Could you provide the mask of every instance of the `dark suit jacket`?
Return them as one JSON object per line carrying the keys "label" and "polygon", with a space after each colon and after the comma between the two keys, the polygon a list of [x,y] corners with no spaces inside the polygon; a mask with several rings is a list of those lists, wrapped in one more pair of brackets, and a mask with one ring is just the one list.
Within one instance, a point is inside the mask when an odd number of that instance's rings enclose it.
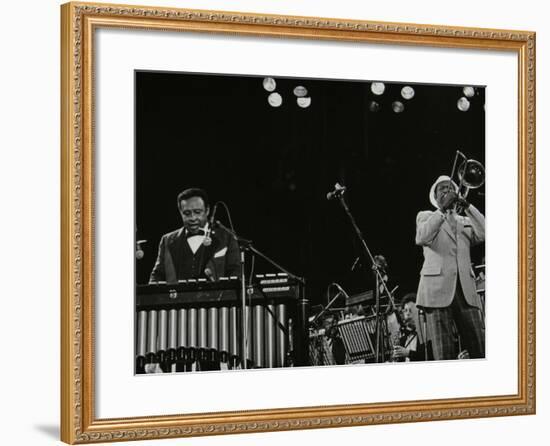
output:
{"label": "dark suit jacket", "polygon": [[[204,277],[204,271],[207,267],[212,273],[214,280],[218,280],[221,276],[240,276],[240,255],[237,243],[231,235],[222,229],[212,230],[210,237],[212,241],[209,246],[202,245],[195,255],[200,263],[200,276]],[[183,227],[175,231],[163,235],[159,245],[158,256],[150,277],[150,283],[162,281],[169,283],[175,283],[179,280],[194,278],[189,276],[183,277],[181,271],[181,266],[186,256],[193,256],[193,253],[187,241]]]}

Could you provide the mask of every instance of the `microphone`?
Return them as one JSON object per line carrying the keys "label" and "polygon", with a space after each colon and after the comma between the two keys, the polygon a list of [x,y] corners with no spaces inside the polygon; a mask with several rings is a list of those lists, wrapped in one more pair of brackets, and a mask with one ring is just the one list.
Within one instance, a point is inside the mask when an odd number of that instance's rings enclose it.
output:
{"label": "microphone", "polygon": [[218,203],[220,202],[216,202],[212,210],[210,217],[208,221],[208,228],[205,234],[204,240],[203,241],[203,245],[206,246],[210,246],[211,242],[212,242],[211,238],[210,238],[215,221],[215,216],[217,209]]}
{"label": "microphone", "polygon": [[217,209],[219,202],[216,202],[214,206],[210,215],[209,221],[209,229],[210,231],[215,222],[215,217]]}
{"label": "microphone", "polygon": [[326,199],[330,201],[336,198],[340,198],[341,195],[343,195],[347,188],[343,186],[338,183],[336,183],[334,187],[334,190],[326,194]]}
{"label": "microphone", "polygon": [[338,283],[334,282],[330,285],[338,289],[339,293],[343,295],[346,299],[349,299],[349,295],[346,292]]}
{"label": "microphone", "polygon": [[141,260],[144,256],[144,252],[141,245],[142,244],[147,242],[147,240],[140,240],[136,242],[136,251],[135,253],[136,259]]}
{"label": "microphone", "polygon": [[359,265],[360,261],[360,256],[358,256],[353,263],[351,267],[351,271],[355,271],[353,270]]}
{"label": "microphone", "polygon": [[205,268],[204,272],[207,277],[209,281],[214,282],[215,280],[214,274],[213,273],[211,269],[207,267],[208,268]]}

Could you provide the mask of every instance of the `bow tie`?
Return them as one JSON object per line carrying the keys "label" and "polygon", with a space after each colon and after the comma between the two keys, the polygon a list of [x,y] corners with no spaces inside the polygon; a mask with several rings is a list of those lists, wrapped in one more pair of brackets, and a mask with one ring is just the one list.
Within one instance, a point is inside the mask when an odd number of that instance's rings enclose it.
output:
{"label": "bow tie", "polygon": [[205,235],[205,231],[201,229],[198,230],[198,231],[194,233],[190,233],[189,231],[186,231],[186,238],[190,238],[196,236],[203,236]]}

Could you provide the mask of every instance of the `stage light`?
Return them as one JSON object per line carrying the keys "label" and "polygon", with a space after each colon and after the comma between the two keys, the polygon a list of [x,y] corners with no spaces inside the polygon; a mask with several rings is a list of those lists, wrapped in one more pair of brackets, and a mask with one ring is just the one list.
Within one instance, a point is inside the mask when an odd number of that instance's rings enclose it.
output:
{"label": "stage light", "polygon": [[401,90],[401,95],[404,99],[409,100],[413,98],[415,94],[415,92],[413,88],[409,86],[404,86]]}
{"label": "stage light", "polygon": [[465,112],[470,108],[470,102],[465,97],[461,97],[457,102],[457,106],[460,111]]}
{"label": "stage light", "polygon": [[294,92],[293,90],[295,96],[300,98],[303,97],[307,96],[308,92],[308,90],[303,86],[298,86],[294,88]]}
{"label": "stage light", "polygon": [[465,97],[470,98],[474,96],[475,92],[474,88],[470,86],[467,86],[463,88],[463,92],[465,96]]}
{"label": "stage light", "polygon": [[404,106],[402,102],[398,101],[394,101],[392,104],[392,108],[395,113],[400,113],[404,111]]}
{"label": "stage light", "polygon": [[276,83],[274,79],[270,77],[267,77],[263,79],[263,87],[266,91],[271,92],[273,92],[274,91],[276,87]]}
{"label": "stage light", "polygon": [[282,103],[282,98],[280,94],[275,92],[273,93],[271,93],[268,97],[268,103],[273,107],[279,107]]}
{"label": "stage light", "polygon": [[371,100],[369,103],[368,107],[370,112],[377,112],[380,110],[380,106],[378,102]]}
{"label": "stage light", "polygon": [[371,85],[371,90],[373,94],[377,95],[381,95],[383,94],[385,90],[385,86],[384,83],[380,82],[373,82]]}
{"label": "stage light", "polygon": [[298,97],[297,99],[297,103],[299,107],[304,108],[308,108],[311,104],[311,98],[309,97]]}

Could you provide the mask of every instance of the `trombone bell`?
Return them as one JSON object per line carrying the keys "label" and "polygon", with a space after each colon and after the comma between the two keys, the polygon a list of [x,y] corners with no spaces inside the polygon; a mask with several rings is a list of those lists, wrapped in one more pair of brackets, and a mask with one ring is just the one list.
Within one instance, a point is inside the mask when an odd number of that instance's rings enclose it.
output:
{"label": "trombone bell", "polygon": [[454,162],[451,177],[452,178],[454,174],[458,156],[462,157],[463,159],[456,172],[459,180],[459,195],[464,198],[467,196],[470,189],[476,189],[482,186],[485,180],[485,170],[483,165],[479,162],[475,160],[466,158],[466,156],[459,151],[457,151]]}
{"label": "trombone bell", "polygon": [[474,189],[478,188],[484,184],[485,178],[485,172],[484,168],[482,164],[475,160],[471,159],[463,162],[460,166],[458,170],[458,176],[462,185],[470,189]]}

